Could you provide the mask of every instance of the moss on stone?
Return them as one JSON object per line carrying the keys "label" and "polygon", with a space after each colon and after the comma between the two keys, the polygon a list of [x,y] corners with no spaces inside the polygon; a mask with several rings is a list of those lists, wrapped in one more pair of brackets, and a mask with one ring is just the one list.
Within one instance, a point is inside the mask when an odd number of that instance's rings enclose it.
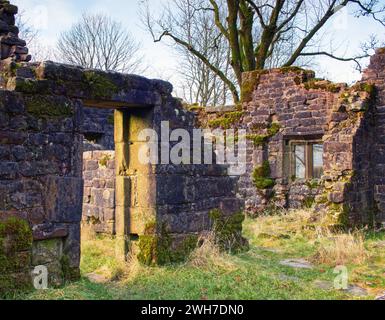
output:
{"label": "moss on stone", "polygon": [[84,75],[84,81],[86,84],[87,88],[92,96],[92,98],[98,98],[96,99],[105,98],[111,98],[114,94],[118,93],[118,87],[107,77],[93,71],[85,71],[83,77]]}
{"label": "moss on stone", "polygon": [[137,256],[139,261],[143,264],[149,266],[162,265],[174,263],[179,263],[185,261],[191,252],[196,248],[198,241],[198,235],[189,235],[185,237],[182,242],[174,246],[172,237],[168,231],[165,223],[161,226],[160,230],[156,231],[156,223],[149,223],[145,229],[145,234],[140,236],[138,245],[139,251]]}
{"label": "moss on stone", "polygon": [[312,179],[314,180],[310,180],[306,182],[307,187],[312,190],[315,189],[317,189],[320,185],[320,181],[316,179]]}
{"label": "moss on stone", "polygon": [[315,203],[315,197],[313,196],[308,196],[308,198],[307,196],[303,202],[303,204],[304,208],[308,209],[312,208]]}
{"label": "moss on stone", "polygon": [[37,90],[38,85],[36,80],[28,79],[23,79],[22,81],[18,81],[17,84],[17,90],[26,93],[35,93]]}
{"label": "moss on stone", "polygon": [[22,64],[21,63],[13,62],[10,65],[10,71],[12,76],[16,76],[17,70],[22,67]]}
{"label": "moss on stone", "polygon": [[155,265],[156,265],[157,261],[156,255],[157,249],[157,237],[154,235],[143,235],[139,237],[139,242],[138,244],[139,252],[137,256],[138,260],[143,264],[148,266]]}
{"label": "moss on stone", "polygon": [[32,231],[29,225],[26,221],[16,217],[11,217],[0,223],[0,297],[15,291],[23,291],[31,289],[31,279],[29,273],[32,243]]}
{"label": "moss on stone", "polygon": [[251,72],[247,73],[247,79],[244,78],[243,82],[242,80],[241,91],[241,99],[242,103],[248,102],[252,100],[252,95],[258,86],[260,82],[260,79],[261,75],[268,73],[268,70],[256,70]]}
{"label": "moss on stone", "polygon": [[352,89],[358,91],[365,92],[369,94],[370,98],[372,98],[374,97],[376,92],[376,88],[374,84],[369,83],[361,82],[352,87]]}
{"label": "moss on stone", "polygon": [[55,101],[51,96],[38,95],[34,95],[25,98],[25,103],[27,111],[31,114],[39,118],[51,118],[49,117],[57,118],[62,117],[64,118],[73,116],[74,112],[72,107],[68,100],[63,100],[61,101],[57,99]]}
{"label": "moss on stone", "polygon": [[300,74],[306,72],[308,72],[308,70],[306,70],[300,67],[294,66],[289,66],[285,67],[281,67],[280,70],[283,73],[295,73]]}
{"label": "moss on stone", "polygon": [[312,79],[307,81],[304,84],[304,88],[307,90],[315,89],[316,90],[324,90],[333,93],[337,93],[341,91],[341,89],[340,85],[332,83],[332,82],[326,80]]}
{"label": "moss on stone", "polygon": [[238,253],[248,249],[248,245],[247,240],[243,238],[242,233],[243,223],[245,219],[245,215],[241,212],[233,214],[229,216],[225,216],[222,211],[218,209],[213,209],[209,214],[210,218],[213,222],[213,230],[215,237],[215,241],[219,246],[223,250],[232,253]]}
{"label": "moss on stone", "polygon": [[230,129],[233,125],[239,122],[244,115],[244,111],[231,111],[233,112],[228,112],[223,114],[223,116],[217,119],[211,120],[208,123],[209,127],[214,128]]}
{"label": "moss on stone", "polygon": [[[30,250],[32,243],[32,233],[31,229],[29,225],[26,221],[16,217],[11,217],[4,221],[5,222],[0,222],[0,252],[4,253],[8,251],[11,252],[16,252]],[[9,238],[12,241],[5,241]],[[6,246],[6,248],[3,247]]]}
{"label": "moss on stone", "polygon": [[115,121],[114,120],[114,115],[112,114],[113,115],[109,115],[107,119],[107,123],[110,125],[114,125]]}
{"label": "moss on stone", "polygon": [[269,138],[271,138],[276,135],[279,131],[281,127],[280,126],[278,123],[272,123],[266,128],[267,130],[267,134],[250,134],[246,136],[247,139],[253,141],[254,145],[257,146],[263,146],[268,142]]}
{"label": "moss on stone", "polygon": [[112,160],[110,159],[112,158],[108,155],[106,155],[101,159],[99,161],[99,165],[103,167],[107,167],[108,161]]}
{"label": "moss on stone", "polygon": [[253,134],[249,134],[251,135],[247,135],[246,138],[254,143],[254,146],[264,146],[267,142],[269,138],[269,135],[263,135]]}
{"label": "moss on stone", "polygon": [[71,267],[69,258],[67,255],[63,255],[60,260],[61,265],[62,269],[62,273],[64,281],[75,281],[79,279],[80,277],[80,272],[79,268],[75,267]]}
{"label": "moss on stone", "polygon": [[264,161],[262,165],[262,166],[255,168],[252,174],[252,178],[253,182],[257,189],[262,190],[270,189],[274,187],[275,183],[274,179],[270,178],[271,171],[269,162],[268,161]]}
{"label": "moss on stone", "polygon": [[279,132],[281,128],[279,124],[279,123],[274,122],[272,123],[271,123],[267,131],[268,131],[268,135],[271,137],[275,136]]}
{"label": "moss on stone", "polygon": [[187,110],[192,112],[197,111],[205,110],[205,107],[201,106],[198,104],[190,104],[192,105],[187,105],[186,108]]}

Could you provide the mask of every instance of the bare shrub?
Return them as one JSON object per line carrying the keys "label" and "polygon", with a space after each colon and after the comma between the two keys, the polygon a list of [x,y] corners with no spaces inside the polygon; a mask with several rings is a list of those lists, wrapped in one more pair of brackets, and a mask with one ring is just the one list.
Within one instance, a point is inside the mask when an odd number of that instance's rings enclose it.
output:
{"label": "bare shrub", "polygon": [[365,263],[369,257],[368,252],[365,247],[365,238],[362,232],[356,232],[354,233],[344,233],[323,235],[320,239],[320,242],[316,253],[313,257],[313,261],[320,264],[325,264],[334,266],[336,265],[359,264]]}
{"label": "bare shrub", "polygon": [[214,233],[211,232],[201,238],[202,245],[196,248],[191,254],[189,258],[187,263],[188,265],[196,268],[209,270],[214,269],[220,268],[228,270],[233,270],[237,269],[236,265],[232,261],[229,255],[221,251],[220,247],[216,244],[215,237]]}

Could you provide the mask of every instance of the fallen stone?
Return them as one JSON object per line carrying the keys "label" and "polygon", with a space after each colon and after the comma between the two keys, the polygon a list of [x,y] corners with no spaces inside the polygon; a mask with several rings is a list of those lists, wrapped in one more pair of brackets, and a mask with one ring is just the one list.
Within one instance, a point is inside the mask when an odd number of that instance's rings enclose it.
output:
{"label": "fallen stone", "polygon": [[385,291],[383,294],[377,297],[376,298],[375,300],[381,301],[385,301]]}
{"label": "fallen stone", "polygon": [[281,253],[281,250],[273,248],[265,247],[257,247],[258,249],[269,252],[274,253]]}
{"label": "fallen stone", "polygon": [[279,276],[278,274],[278,279],[284,281],[288,281],[299,282],[301,279],[297,277],[293,276],[283,275],[285,274],[280,274]]}
{"label": "fallen stone", "polygon": [[290,267],[294,268],[303,269],[313,269],[314,267],[311,263],[303,259],[287,259],[280,262],[281,265]]}
{"label": "fallen stone", "polygon": [[368,294],[367,290],[358,286],[353,285],[349,285],[347,290],[343,290],[345,291],[349,294],[350,294],[357,297],[361,297],[368,296]]}
{"label": "fallen stone", "polygon": [[379,248],[385,248],[385,241],[379,241],[381,242],[377,242],[374,246],[374,247]]}
{"label": "fallen stone", "polygon": [[91,274],[87,274],[86,276],[90,282],[94,283],[99,284],[107,283],[108,281],[109,280],[105,277],[101,275],[94,273],[89,273]]}
{"label": "fallen stone", "polygon": [[333,283],[328,281],[318,280],[317,280],[313,282],[314,286],[320,289],[325,290],[333,290],[334,288]]}
{"label": "fallen stone", "polygon": [[[368,296],[368,294],[367,290],[358,286],[354,285],[349,285],[347,289],[342,291],[353,296],[360,297]],[[334,285],[332,282],[320,280],[317,280],[313,282],[314,286],[320,289],[325,290],[335,290]]]}

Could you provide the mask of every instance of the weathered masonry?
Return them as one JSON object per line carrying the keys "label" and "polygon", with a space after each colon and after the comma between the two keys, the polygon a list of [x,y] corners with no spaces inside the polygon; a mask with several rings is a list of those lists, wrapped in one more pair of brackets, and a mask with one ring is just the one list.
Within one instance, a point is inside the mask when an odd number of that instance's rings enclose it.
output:
{"label": "weathered masonry", "polygon": [[[138,76],[92,70],[50,62],[28,63],[30,57],[24,41],[20,40],[13,20],[18,8],[0,0],[1,61],[0,94],[0,295],[14,289],[31,287],[34,266],[48,267],[50,286],[59,285],[66,279],[76,279],[79,275],[81,223],[97,232],[113,234],[117,240],[117,253],[122,260],[131,249],[142,263],[151,264],[181,261],[197,244],[198,236],[212,229],[215,220],[222,226],[227,222],[240,244],[245,244],[241,235],[244,208],[251,216],[267,210],[316,206],[316,212],[327,214],[334,225],[385,223],[385,49],[378,49],[361,81],[351,87],[317,79],[313,72],[293,67],[244,74],[242,90],[243,104],[229,110],[186,109],[178,99],[173,98],[171,84]],[[209,165],[170,164],[144,165],[138,159],[139,150],[148,142],[138,135],[144,129],[153,129],[160,135],[162,121],[169,121],[170,129],[186,129],[193,138],[193,129],[198,127],[247,129],[247,138],[247,159],[247,172],[240,177],[229,176],[227,166]],[[172,142],[167,146],[170,150],[179,142]]]}
{"label": "weathered masonry", "polygon": [[337,84],[315,78],[314,72],[293,67],[256,72],[245,73],[242,90],[243,102],[238,108],[228,111],[196,109],[200,125],[215,128],[242,128],[247,130],[247,173],[240,178],[238,186],[238,196],[246,201],[246,211],[251,215],[282,208],[312,207],[316,203],[318,212],[326,211],[330,217],[330,221],[335,224],[378,223],[385,222],[384,168],[385,156],[384,152],[385,118],[385,49],[378,49],[361,81],[350,87],[345,84]]}
{"label": "weathered masonry", "polygon": [[[50,286],[61,285],[65,279],[75,279],[79,277],[81,219],[86,224],[102,223],[96,231],[114,234],[117,240],[117,255],[123,259],[131,249],[143,263],[152,264],[181,261],[196,245],[199,235],[210,230],[215,219],[230,221],[241,242],[242,203],[235,195],[237,177],[228,176],[226,166],[212,165],[144,165],[139,161],[138,154],[141,147],[148,142],[138,135],[144,129],[153,129],[160,135],[162,121],[168,121],[170,128],[186,128],[191,134],[194,127],[194,114],[183,109],[180,101],[171,97],[172,87],[169,83],[137,76],[103,72],[49,62],[27,63],[30,58],[24,42],[18,39],[14,19],[17,8],[1,0],[1,31],[6,33],[2,38],[0,112],[0,295],[18,288],[32,287],[32,272],[36,266],[45,266],[48,270]],[[179,142],[172,142],[167,146],[170,150]],[[116,149],[108,152],[99,149]]]}
{"label": "weathered masonry", "polygon": [[[231,215],[241,212],[242,202],[235,195],[237,177],[227,176],[227,167],[214,165],[142,165],[138,159],[138,150],[146,141],[139,139],[138,134],[142,129],[152,128],[159,133],[162,119],[170,122],[170,128],[180,128],[193,129],[194,114],[183,109],[179,101],[171,97],[172,86],[165,82],[135,76],[101,72],[48,62],[36,64],[17,64],[12,62],[4,69],[1,97],[0,149],[1,153],[0,176],[1,197],[0,206],[0,237],[4,247],[1,253],[5,273],[2,277],[2,284],[13,285],[15,279],[23,285],[30,284],[30,268],[39,265],[48,266],[51,284],[60,284],[64,278],[76,278],[79,273],[80,245],[80,222],[82,218],[83,190],[83,156],[86,158],[85,169],[98,170],[100,166],[106,168],[105,185],[99,185],[92,179],[85,179],[86,184],[91,183],[91,197],[102,189],[102,203],[97,203],[107,221],[105,227],[107,231],[116,234],[122,259],[126,254],[131,243],[142,262],[150,264],[177,261],[196,244],[198,235],[213,226],[208,212],[219,208],[224,215]],[[83,155],[83,138],[82,130],[84,111],[86,107],[114,110],[115,163],[112,152],[108,157],[97,157],[97,150]],[[169,145],[171,149],[176,142]]]}

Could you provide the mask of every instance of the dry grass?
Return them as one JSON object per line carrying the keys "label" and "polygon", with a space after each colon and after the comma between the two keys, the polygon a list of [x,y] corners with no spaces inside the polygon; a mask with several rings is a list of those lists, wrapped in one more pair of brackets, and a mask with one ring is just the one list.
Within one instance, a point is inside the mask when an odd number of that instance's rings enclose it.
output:
{"label": "dry grass", "polygon": [[365,247],[365,238],[363,232],[333,234],[329,232],[328,234],[325,234],[319,238],[319,244],[316,253],[313,258],[313,261],[320,264],[335,265],[357,264],[358,265],[366,263],[369,257],[369,253]]}
{"label": "dry grass", "polygon": [[193,267],[206,270],[219,269],[217,268],[224,269],[230,271],[238,269],[233,260],[229,255],[225,253],[221,252],[217,244],[215,244],[215,237],[213,233],[209,233],[201,239],[203,243],[200,247],[196,248],[191,254],[188,260],[187,264]]}
{"label": "dry grass", "polygon": [[270,216],[260,217],[254,222],[247,224],[247,232],[257,239],[258,245],[275,248],[284,247],[286,243],[298,239],[307,241],[307,243],[313,246],[316,253],[310,258],[314,263],[331,265],[360,264],[364,264],[369,257],[368,251],[365,247],[365,241],[364,232],[358,231],[351,233],[332,232],[330,226],[330,221],[326,215],[315,214],[313,210],[309,210],[302,209],[296,210],[285,211],[278,215],[274,216]]}
{"label": "dry grass", "polygon": [[251,222],[246,224],[246,232],[251,235],[252,238],[257,238],[259,243],[268,246],[277,247],[281,245],[281,240],[288,239],[292,239],[296,237],[302,237],[314,241],[317,239],[317,234],[321,231],[327,228],[325,220],[323,217],[315,217],[314,213],[310,210],[291,210],[287,211],[282,211],[280,214],[272,216],[262,216]]}
{"label": "dry grass", "polygon": [[136,257],[132,255],[129,255],[126,262],[116,258],[116,240],[110,236],[98,236],[93,233],[83,229],[82,232],[82,268],[85,274],[90,273],[98,275],[106,279],[106,281],[121,281],[134,278],[142,271],[144,267],[140,265]]}

